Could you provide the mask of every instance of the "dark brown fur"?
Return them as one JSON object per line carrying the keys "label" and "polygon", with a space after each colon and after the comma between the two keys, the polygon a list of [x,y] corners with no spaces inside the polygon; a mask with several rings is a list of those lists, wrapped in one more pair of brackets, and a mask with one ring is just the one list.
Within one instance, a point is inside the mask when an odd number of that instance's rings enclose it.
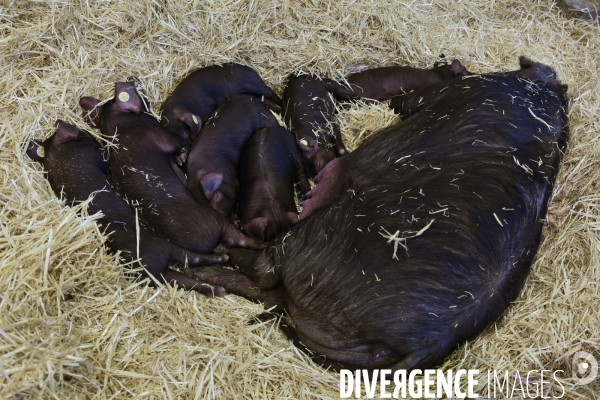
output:
{"label": "dark brown fur", "polygon": [[330,97],[330,93],[343,100],[348,100],[356,98],[351,90],[330,79],[317,77],[313,75],[290,76],[283,95],[284,109],[284,118],[287,126],[295,135],[303,157],[306,173],[313,178],[324,166],[338,155],[345,155],[347,151],[342,141],[340,128],[334,120],[335,107]]}
{"label": "dark brown fur", "polygon": [[458,60],[454,60],[450,65],[441,65],[429,70],[416,68],[405,66],[390,66],[371,69],[349,75],[348,81],[355,94],[363,98],[372,99],[380,101],[388,100],[397,95],[431,84],[470,74]]}
{"label": "dark brown fur", "polygon": [[276,112],[281,112],[281,100],[272,89],[268,87],[257,73],[250,67],[232,63],[230,64],[210,66],[196,70],[183,79],[162,105],[162,123],[170,132],[187,140],[192,141],[203,123],[207,121],[221,102],[236,95],[252,95],[260,99],[264,97],[265,103]]}
{"label": "dark brown fur", "polygon": [[237,213],[247,233],[259,242],[272,241],[280,233],[288,231],[299,220],[294,197],[294,183],[299,181],[301,191],[306,192],[311,188],[305,175],[301,156],[292,133],[283,127],[275,126],[262,129],[253,134],[245,147],[240,160],[240,177],[241,189],[238,199]]}
{"label": "dark brown fur", "polygon": [[[142,227],[137,232],[135,212],[116,192],[111,184],[98,142],[87,133],[78,129],[74,126],[58,121],[57,133],[40,145],[32,141],[27,152],[33,160],[39,161],[47,172],[47,177],[54,192],[59,196],[63,196],[70,203],[82,202],[93,196],[88,208],[89,214],[103,213],[98,222],[108,234],[107,246],[112,253],[120,252],[120,256],[129,264],[138,259],[149,273],[160,279],[161,275],[168,281],[172,281],[185,288],[196,290],[207,295],[225,295],[223,287],[215,287],[189,277],[170,268],[169,264],[176,262],[187,263],[192,267],[216,264],[226,261],[227,257],[208,254],[195,254],[150,233]],[[40,148],[44,150],[45,156],[40,156]]]}
{"label": "dark brown fur", "polygon": [[245,95],[233,97],[222,103],[213,116],[204,126],[194,141],[189,152],[186,166],[187,178],[187,187],[197,201],[210,206],[229,218],[234,211],[235,200],[239,189],[239,183],[237,170],[241,153],[246,142],[254,132],[264,127],[278,126],[277,121],[268,108],[256,97]]}
{"label": "dark brown fur", "polygon": [[[462,342],[476,335],[502,314],[518,294],[536,254],[549,199],[568,134],[565,91],[549,68],[523,59],[521,72],[465,77],[430,85],[391,102],[406,118],[397,125],[386,128],[349,155],[336,161],[340,164],[325,174],[321,181],[335,183],[326,203],[313,208],[313,215],[296,223],[291,232],[257,257],[245,255],[250,261],[233,258],[247,276],[211,267],[199,271],[198,277],[223,286],[232,292],[286,309],[295,327],[291,338],[327,358],[326,362],[336,367],[357,368],[423,369],[433,367]],[[246,290],[247,279],[255,285],[252,292]]]}
{"label": "dark brown fur", "polygon": [[[209,253],[220,241],[235,246],[259,248],[251,239],[235,228],[229,220],[211,208],[197,203],[185,186],[183,174],[173,160],[180,150],[180,139],[170,134],[150,115],[140,113],[141,101],[132,83],[117,83],[115,91],[115,98],[98,108],[99,124],[104,135],[109,136],[117,134],[118,146],[110,149],[110,162],[113,180],[118,191],[132,202],[139,205],[143,213],[143,219],[158,232],[186,249],[200,253]],[[128,93],[125,97],[121,100],[123,93]]]}

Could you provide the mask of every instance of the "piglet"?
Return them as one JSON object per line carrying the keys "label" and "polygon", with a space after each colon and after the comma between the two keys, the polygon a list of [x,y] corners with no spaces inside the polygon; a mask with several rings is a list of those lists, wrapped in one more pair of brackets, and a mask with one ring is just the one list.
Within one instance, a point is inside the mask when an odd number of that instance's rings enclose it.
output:
{"label": "piglet", "polygon": [[241,221],[246,232],[258,242],[271,241],[280,233],[288,230],[299,220],[294,198],[294,183],[299,182],[302,191],[307,192],[310,188],[304,170],[301,156],[294,137],[291,132],[282,127],[276,126],[262,129],[253,134],[246,145],[242,154],[239,168],[241,187],[237,205],[237,214]]}
{"label": "piglet", "polygon": [[344,100],[350,100],[356,97],[351,90],[332,80],[311,75],[297,75],[289,79],[283,95],[284,107],[284,116],[287,126],[295,135],[303,157],[306,171],[310,177],[314,177],[324,166],[338,155],[345,155],[347,151],[342,141],[340,128],[334,120],[335,107],[331,98],[330,93]]}
{"label": "piglet", "polygon": [[132,201],[139,205],[148,224],[173,242],[189,250],[201,253],[209,253],[220,241],[233,246],[256,248],[262,248],[240,231],[226,218],[208,206],[197,203],[185,186],[185,177],[175,162],[175,157],[180,151],[180,140],[165,130],[155,118],[148,114],[139,113],[143,103],[132,82],[116,83],[115,97],[101,106],[97,100],[90,98],[80,104],[87,107],[94,106],[87,112],[98,115],[100,128],[104,135],[117,135],[118,146],[110,148],[110,162],[112,177],[118,191]]}
{"label": "piglet", "polygon": [[406,66],[391,66],[371,69],[349,75],[348,81],[355,94],[361,97],[380,101],[384,101],[390,99],[395,96],[427,85],[470,74],[458,60],[454,60],[450,65],[437,65],[431,70],[415,68]]}
{"label": "piglet", "polygon": [[254,96],[242,95],[233,97],[222,103],[213,116],[204,126],[200,134],[192,144],[186,165],[187,179],[187,187],[197,201],[204,204],[208,203],[212,207],[229,218],[233,213],[235,201],[239,188],[237,173],[239,159],[245,144],[253,132],[264,127],[271,127],[278,126],[277,121],[267,106]]}
{"label": "piglet", "polygon": [[162,106],[162,117],[161,121],[168,131],[191,142],[200,130],[202,124],[205,123],[221,102],[233,96],[245,94],[263,98],[265,103],[276,112],[281,112],[281,100],[270,87],[268,87],[258,74],[251,67],[231,63],[230,64],[210,66],[194,71],[184,78],[165,101]]}
{"label": "piglet", "polygon": [[[172,281],[187,289],[194,289],[208,296],[225,294],[223,287],[213,287],[169,268],[169,264],[175,262],[183,263],[188,262],[190,266],[217,264],[227,260],[227,256],[220,256],[209,254],[197,254],[186,250],[164,239],[150,233],[144,228],[137,229],[135,213],[123,199],[117,194],[109,180],[106,163],[103,159],[99,143],[86,132],[59,120],[56,133],[42,144],[32,142],[27,151],[30,158],[41,163],[47,172],[47,177],[53,190],[57,196],[63,196],[71,203],[85,201],[93,194],[88,210],[89,214],[103,213],[98,221],[109,233],[107,245],[112,254],[120,251],[127,264],[139,259],[148,272],[158,278],[162,275],[168,281]],[[139,243],[135,234],[139,233]]]}

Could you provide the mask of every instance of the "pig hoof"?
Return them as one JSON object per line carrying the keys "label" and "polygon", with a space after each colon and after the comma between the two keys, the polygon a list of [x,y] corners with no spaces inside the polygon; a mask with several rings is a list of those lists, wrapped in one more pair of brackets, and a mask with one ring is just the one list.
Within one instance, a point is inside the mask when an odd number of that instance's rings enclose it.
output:
{"label": "pig hoof", "polygon": [[212,289],[213,293],[213,297],[224,297],[227,293],[226,289],[220,286],[213,286]]}
{"label": "pig hoof", "polygon": [[[229,256],[223,254],[218,257],[214,257],[214,262],[220,264],[225,263],[229,260]],[[190,268],[192,268],[191,266]]]}
{"label": "pig hoof", "polygon": [[181,166],[186,163],[188,153],[187,148],[182,148],[179,155],[176,157],[176,161],[179,166]]}
{"label": "pig hoof", "polygon": [[223,244],[218,244],[213,250],[214,255],[215,254],[218,254],[226,256],[228,261],[229,255],[229,247]]}
{"label": "pig hoof", "polygon": [[194,290],[199,292],[204,295],[210,298],[217,297],[223,297],[229,293],[221,286],[211,284],[207,283],[202,283],[200,287],[194,287]]}

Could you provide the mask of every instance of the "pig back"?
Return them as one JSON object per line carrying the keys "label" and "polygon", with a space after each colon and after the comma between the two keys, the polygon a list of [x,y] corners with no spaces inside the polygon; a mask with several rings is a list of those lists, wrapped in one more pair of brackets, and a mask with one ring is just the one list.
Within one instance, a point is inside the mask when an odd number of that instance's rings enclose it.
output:
{"label": "pig back", "polygon": [[209,66],[192,72],[180,82],[163,104],[161,109],[168,112],[174,108],[178,107],[189,110],[200,117],[202,121],[206,121],[221,102],[233,96],[246,94],[257,96],[264,96],[278,102],[278,98],[264,82],[257,72],[250,67],[238,64],[230,63],[231,64]]}
{"label": "pig back", "polygon": [[[136,224],[134,210],[116,192],[108,175],[106,165],[98,143],[85,132],[79,131],[78,139],[57,145],[48,146],[47,156],[44,161],[44,166],[48,173],[48,179],[54,192],[59,196],[63,196],[68,202],[75,203],[86,201],[90,196],[94,196],[87,209],[88,214],[92,215],[101,212],[99,223],[111,233],[106,243],[111,252],[122,251],[121,255],[129,262],[135,260],[136,238]],[[150,248],[142,248],[142,255],[167,253],[162,258],[170,256],[171,246],[168,242],[154,238],[143,229],[138,232],[144,244],[151,242]],[[144,257],[144,262],[151,262],[146,266],[152,271],[164,269],[168,260],[159,259],[159,266],[152,263],[158,256]]]}
{"label": "pig back", "polygon": [[[240,190],[237,209],[238,216],[243,224],[266,213],[280,211],[284,214],[287,211],[296,211],[294,196],[294,185],[302,160],[293,135],[290,131],[282,127],[272,127],[267,129],[262,129],[253,134],[244,148],[240,161],[239,173],[240,177]],[[287,218],[283,215],[278,218],[282,220]]]}
{"label": "pig back", "polygon": [[[145,209],[153,209],[157,206],[166,205],[169,214],[175,210],[185,208],[196,203],[178,175],[175,157],[179,152],[181,143],[177,137],[170,135],[152,118],[147,116],[127,115],[118,125],[117,147],[111,147],[109,160],[112,174],[112,179],[117,191],[134,204],[138,205]],[[153,218],[164,218],[153,212]]]}
{"label": "pig back", "polygon": [[80,131],[78,140],[69,141],[61,145],[49,145],[43,165],[48,172],[48,180],[57,197],[62,195],[71,204],[85,201],[94,193],[93,199],[88,208],[89,215],[99,212],[104,214],[101,220],[105,223],[111,218],[122,218],[131,214],[131,209],[116,193],[110,180],[107,163],[104,159],[98,142],[85,132]]}
{"label": "pig back", "polygon": [[269,126],[278,126],[277,122],[268,107],[257,98],[252,96],[243,95],[234,97],[221,104],[211,118],[204,126],[192,144],[186,167],[189,179],[194,177],[195,173],[201,170],[207,171],[226,172],[234,171],[238,164],[242,150],[248,139],[256,130]]}
{"label": "pig back", "polygon": [[313,130],[322,130],[333,114],[334,110],[334,105],[331,99],[328,91],[325,85],[318,77],[311,75],[299,75],[290,78],[284,90],[283,96],[284,110],[284,116],[287,127],[298,134],[307,135],[312,134]]}
{"label": "pig back", "polygon": [[399,354],[420,353],[420,361],[410,367],[427,367],[442,359],[458,342],[470,338],[499,316],[516,297],[529,270],[539,243],[542,225],[567,133],[565,96],[558,86],[528,83],[515,77],[495,75],[437,83],[411,95],[405,100],[420,104],[419,109],[403,121],[379,133],[354,152],[342,159],[344,175],[339,177],[344,183],[342,194],[334,204],[297,224],[285,242],[285,250],[281,258],[283,283],[287,290],[291,316],[299,332],[324,348],[340,348],[358,343],[383,343]]}
{"label": "pig back", "polygon": [[414,89],[434,83],[442,81],[442,77],[435,71],[404,66],[388,66],[363,71],[348,76],[348,81],[356,94],[362,97],[382,101],[387,100],[403,92],[407,92]]}

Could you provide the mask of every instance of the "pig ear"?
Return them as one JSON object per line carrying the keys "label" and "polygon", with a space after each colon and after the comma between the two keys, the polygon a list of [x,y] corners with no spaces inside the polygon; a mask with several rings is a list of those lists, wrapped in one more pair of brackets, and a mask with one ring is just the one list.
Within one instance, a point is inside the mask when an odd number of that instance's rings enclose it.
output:
{"label": "pig ear", "polygon": [[268,219],[263,217],[259,217],[252,220],[248,223],[243,226],[244,230],[253,238],[258,241],[263,242],[265,241],[265,231],[267,227],[268,223]]}
{"label": "pig ear", "polygon": [[223,179],[223,173],[208,173],[201,178],[200,182],[203,189],[204,194],[207,199],[211,199],[214,193],[219,187],[222,183]]}
{"label": "pig ear", "polygon": [[57,120],[57,129],[55,135],[54,143],[58,145],[70,141],[74,141],[78,140],[79,130],[78,128],[72,125],[68,124],[61,120]]}
{"label": "pig ear", "polygon": [[175,111],[178,119],[181,123],[188,127],[190,135],[190,139],[194,139],[199,132],[202,126],[201,118],[194,114],[189,112],[185,112]]}
{"label": "pig ear", "polygon": [[465,76],[466,68],[461,64],[459,60],[454,60],[451,65],[450,67],[450,71],[453,77],[461,76]]}
{"label": "pig ear", "polygon": [[27,149],[26,152],[29,157],[33,160],[43,164],[44,156],[45,156],[44,147],[36,141],[32,140],[29,144]]}
{"label": "pig ear", "polygon": [[524,56],[520,56],[519,59],[520,68],[523,69],[529,69],[533,67],[534,67],[535,63],[530,59]]}
{"label": "pig ear", "polygon": [[96,128],[100,128],[100,114],[103,106],[98,106],[100,100],[90,97],[82,97],[79,102],[79,104],[83,110],[83,117],[86,122],[91,126]]}
{"label": "pig ear", "polygon": [[118,82],[115,87],[115,109],[122,112],[129,112],[139,114],[142,104],[142,100],[136,90],[134,82]]}
{"label": "pig ear", "polygon": [[299,221],[299,217],[298,213],[294,212],[287,212],[286,215],[289,221],[293,226],[295,224]]}

